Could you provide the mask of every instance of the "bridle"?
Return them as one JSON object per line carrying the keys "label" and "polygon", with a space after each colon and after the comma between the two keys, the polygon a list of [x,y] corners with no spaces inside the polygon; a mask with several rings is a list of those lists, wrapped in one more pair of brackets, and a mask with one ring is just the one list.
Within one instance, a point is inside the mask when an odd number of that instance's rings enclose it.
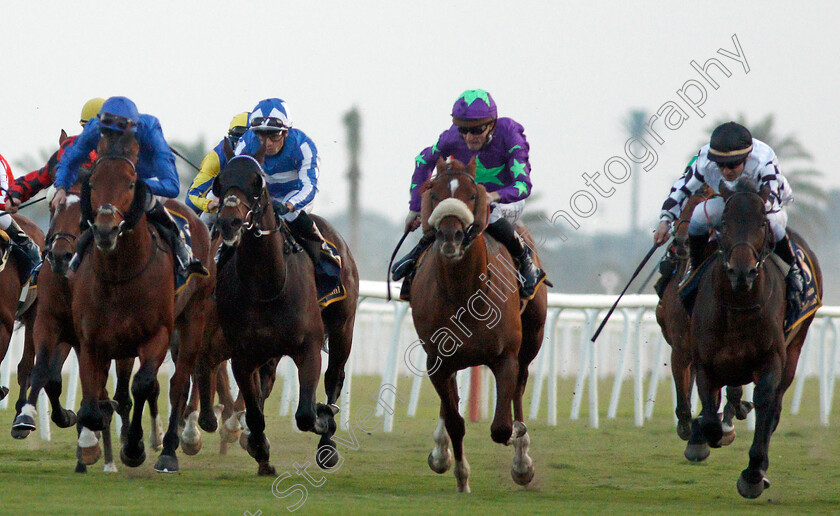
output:
{"label": "bridle", "polygon": [[[257,238],[277,232],[282,229],[282,225],[278,225],[274,228],[266,230],[261,228],[260,222],[270,201],[266,184],[263,178],[262,187],[256,195],[252,196],[245,192],[245,194],[250,200],[250,202],[245,202],[237,195],[225,193],[235,186],[233,185],[229,186],[223,194],[222,206],[235,209],[239,214],[243,207],[248,210],[242,218],[243,228],[246,232],[250,232]],[[259,165],[259,162],[249,155],[236,156],[250,158]]]}
{"label": "bridle", "polygon": [[[468,250],[481,233],[476,231],[479,223],[483,223],[483,221],[472,220],[474,221],[464,229],[464,238],[461,244],[464,251]],[[466,171],[458,170],[459,171],[447,170],[442,173],[437,175],[433,181],[433,184],[438,181],[446,179],[451,180],[455,176],[463,176],[469,179],[474,187],[478,185],[474,177]],[[452,197],[447,197],[438,201],[441,201]]]}
{"label": "bridle", "polygon": [[[115,206],[109,203],[107,203],[98,207],[96,211],[96,215],[103,215],[108,216],[116,214],[121,218],[118,224],[118,230],[117,237],[134,228],[125,226],[127,218],[125,214]],[[105,155],[98,157],[91,168],[91,173],[90,178],[92,179],[100,163],[108,159],[115,160],[122,160],[129,164],[136,178],[137,173],[135,163],[127,157],[120,155],[113,154],[111,155]],[[87,220],[88,227],[94,228],[93,220]]]}
{"label": "bridle", "polygon": [[[720,244],[720,251],[724,258],[724,265],[729,268],[731,254],[737,248],[741,246],[745,246],[749,248],[757,262],[756,269],[760,269],[765,261],[772,252],[772,241],[770,238],[770,233],[769,223],[765,216],[761,226],[764,233],[761,250],[757,251],[755,247],[747,240],[740,240],[731,245],[728,249],[723,246],[720,238],[718,239]],[[725,206],[738,195],[751,195],[760,199],[763,205],[763,200],[757,193],[751,192],[735,192],[725,201]]]}

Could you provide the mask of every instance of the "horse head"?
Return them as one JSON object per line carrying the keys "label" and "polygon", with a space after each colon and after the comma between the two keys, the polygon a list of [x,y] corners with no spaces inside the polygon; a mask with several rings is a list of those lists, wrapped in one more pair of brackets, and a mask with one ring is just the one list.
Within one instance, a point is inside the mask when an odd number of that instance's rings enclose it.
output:
{"label": "horse head", "polygon": [[475,177],[476,162],[474,158],[466,165],[452,158],[446,161],[441,158],[436,165],[436,176],[423,186],[421,219],[424,233],[434,231],[444,257],[452,259],[460,259],[474,239],[483,232],[487,225],[488,208],[486,191],[484,187],[476,182]]}
{"label": "horse head", "polygon": [[67,197],[66,204],[52,215],[44,249],[44,256],[54,273],[58,275],[66,275],[70,261],[75,251],[75,242],[80,232],[79,223],[81,218],[80,199],[79,194],[70,192]]}
{"label": "horse head", "polygon": [[752,180],[741,178],[732,190],[722,182],[720,188],[720,192],[725,202],[721,225],[717,232],[717,237],[723,257],[725,270],[733,290],[746,291],[750,290],[759,273],[764,261],[772,251],[773,239],[765,211],[765,207],[770,191],[766,185],[759,190]]}
{"label": "horse head", "polygon": [[135,166],[139,150],[139,146],[133,134],[127,131],[122,133],[112,133],[104,134],[97,148],[98,158],[92,168],[91,176],[82,189],[82,212],[84,219],[91,225],[97,248],[108,254],[116,249],[118,237],[133,228],[143,215],[146,198],[146,185],[138,180]]}
{"label": "horse head", "polygon": [[226,165],[216,178],[212,186],[212,192],[221,202],[218,213],[217,224],[224,243],[229,246],[234,246],[239,243],[244,232],[253,230],[260,231],[262,226],[273,226],[274,216],[262,166],[265,150],[264,144],[254,156],[246,155],[234,156],[229,144],[225,141],[225,152],[228,158]]}

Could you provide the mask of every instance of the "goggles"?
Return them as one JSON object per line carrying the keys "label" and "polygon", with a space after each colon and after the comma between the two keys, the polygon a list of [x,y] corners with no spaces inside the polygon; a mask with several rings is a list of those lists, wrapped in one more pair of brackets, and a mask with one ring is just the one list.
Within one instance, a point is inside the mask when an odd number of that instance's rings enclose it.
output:
{"label": "goggles", "polygon": [[103,127],[114,130],[125,131],[133,127],[134,123],[130,119],[109,113],[104,113],[99,115],[100,123]]}
{"label": "goggles", "polygon": [[491,123],[488,123],[480,126],[471,127],[467,127],[459,126],[458,129],[459,133],[463,135],[468,133],[474,135],[480,135],[484,133],[487,129]]}
{"label": "goggles", "polygon": [[256,131],[263,130],[267,130],[288,131],[289,128],[283,123],[281,119],[274,117],[256,117],[251,120],[251,128]]}

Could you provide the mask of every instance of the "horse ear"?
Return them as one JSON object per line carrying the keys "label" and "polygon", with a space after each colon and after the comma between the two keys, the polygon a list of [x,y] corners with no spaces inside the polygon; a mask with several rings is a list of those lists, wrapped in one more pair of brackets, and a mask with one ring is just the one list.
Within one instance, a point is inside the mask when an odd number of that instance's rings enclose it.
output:
{"label": "horse ear", "polygon": [[63,129],[62,128],[59,138],[59,145],[61,145],[68,137],[68,136],[65,130]]}
{"label": "horse ear", "polygon": [[232,158],[234,157],[234,151],[231,146],[228,138],[225,138],[224,141],[223,146],[223,150],[224,154],[228,161]]}
{"label": "horse ear", "polygon": [[[476,184],[476,196],[474,210],[473,212],[474,216],[473,228],[471,232],[473,235],[477,235],[484,231],[488,225],[489,215],[489,207],[486,190],[484,186],[480,184]],[[473,171],[475,167],[473,162],[471,162]]]}
{"label": "horse ear", "polygon": [[447,163],[445,159],[443,157],[439,157],[437,162],[436,163],[436,170],[438,174],[439,174],[446,170]]}
{"label": "horse ear", "polygon": [[476,157],[473,157],[467,165],[466,170],[466,171],[471,177],[475,178],[476,176]]}
{"label": "horse ear", "polygon": [[758,193],[759,195],[765,203],[768,201],[770,194],[770,187],[766,184],[760,188]]}
{"label": "horse ear", "polygon": [[253,157],[255,158],[260,165],[262,165],[264,161],[266,150],[265,142],[263,142],[260,146],[256,153],[255,153]]}
{"label": "horse ear", "polygon": [[719,184],[719,191],[724,200],[727,200],[734,192],[727,187],[726,183],[722,180],[721,180]]}

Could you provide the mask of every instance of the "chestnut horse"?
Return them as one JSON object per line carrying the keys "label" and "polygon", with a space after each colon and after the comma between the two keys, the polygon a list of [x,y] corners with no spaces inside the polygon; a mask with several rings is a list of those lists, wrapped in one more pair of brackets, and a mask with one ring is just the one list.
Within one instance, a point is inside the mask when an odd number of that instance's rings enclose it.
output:
{"label": "chestnut horse", "polygon": [[[26,280],[21,281],[20,272],[24,258],[18,254],[11,241],[3,240],[0,244],[0,255],[7,256],[7,260],[0,271],[0,363],[5,357],[9,347],[16,319],[22,322],[25,326],[23,354],[17,370],[17,379],[20,391],[15,407],[18,414],[24,403],[30,374],[34,360],[34,349],[32,329],[37,303],[33,303],[24,307],[23,313],[17,313],[22,288]],[[34,222],[22,215],[14,214],[13,218],[30,238],[40,247],[44,248],[44,235]],[[0,400],[8,394],[8,388],[0,385]]]}
{"label": "chestnut horse", "polygon": [[[177,428],[184,406],[193,364],[200,349],[204,320],[212,285],[207,278],[194,278],[175,296],[172,251],[161,242],[163,237],[147,220],[145,208],[147,185],[137,177],[135,165],[139,147],[132,133],[126,132],[119,136],[103,137],[97,150],[99,157],[93,167],[88,189],[83,189],[82,211],[90,210],[91,228],[96,244],[71,281],[73,322],[80,345],[80,366],[83,394],[78,420],[82,428],[79,440],[82,462],[89,465],[97,459],[98,442],[91,431],[105,429],[107,415],[100,410],[99,398],[106,381],[109,360],[138,357],[141,365],[132,382],[133,412],[121,453],[122,462],[132,468],[145,462],[141,416],[145,403],[156,394],[157,372],[165,357],[176,324],[180,339],[175,370],[170,386],[171,414],[161,454],[155,466],[157,472],[173,472],[179,469],[175,452],[179,444]],[[176,205],[191,227],[194,252],[205,264],[209,261],[209,236],[205,226],[182,204],[169,200],[167,206]]]}
{"label": "chestnut horse", "polygon": [[[72,316],[70,311],[71,297],[70,283],[65,276],[71,259],[75,251],[75,242],[80,232],[81,215],[79,190],[75,185],[68,194],[66,205],[52,214],[44,251],[45,266],[41,268],[38,278],[39,301],[34,324],[34,334],[36,363],[30,377],[30,389],[27,400],[27,404],[15,420],[12,429],[13,438],[25,438],[36,426],[36,402],[41,389],[45,389],[51,405],[53,422],[60,428],[66,428],[76,424],[77,416],[72,410],[64,409],[59,398],[62,391],[62,369],[72,347],[79,355],[79,343],[74,330]],[[114,397],[117,411],[125,423],[123,427],[123,438],[128,427],[132,405],[129,390],[130,377],[134,363],[134,357],[116,361],[117,380]],[[153,429],[149,437],[150,447],[156,450],[161,448],[163,434],[157,407],[157,393],[148,400]],[[107,429],[104,434],[106,471],[116,471],[110,448],[110,436]],[[78,463],[76,472],[84,472],[86,468],[84,464]],[[107,400],[107,394],[104,389],[100,399]],[[159,386],[154,390],[159,393]]]}
{"label": "chestnut horse", "polygon": [[[691,443],[707,442],[712,447],[718,447],[723,434],[721,423],[716,416],[720,400],[720,390],[724,385],[738,386],[755,382],[754,400],[756,413],[756,425],[747,468],[742,471],[737,483],[738,493],[747,498],[757,498],[770,484],[765,473],[769,465],[768,451],[770,439],[780,420],[783,395],[793,380],[801,350],[815,310],[786,336],[783,328],[786,306],[785,276],[775,261],[767,259],[773,250],[773,236],[764,210],[770,191],[765,185],[756,193],[757,188],[752,182],[741,180],[734,193],[721,184],[721,194],[726,202],[717,238],[720,249],[715,261],[700,281],[691,324],[698,389],[702,405],[701,415],[692,422]],[[818,296],[822,298],[822,275],[816,259],[802,238],[788,229],[789,238],[807,252],[818,287]]]}
{"label": "chestnut horse", "polygon": [[[225,244],[234,248],[231,256],[223,262],[218,271],[216,291],[217,311],[228,355],[232,357],[232,369],[246,408],[245,417],[249,431],[248,450],[258,464],[258,475],[275,475],[275,468],[270,465],[269,444],[264,434],[265,424],[263,409],[265,385],[261,384],[257,370],[272,359],[289,355],[298,367],[300,385],[299,402],[295,415],[298,428],[303,431],[313,431],[321,436],[315,461],[321,468],[334,467],[338,460],[332,436],[337,428],[334,417],[338,410],[337,402],[344,380],[344,365],[350,353],[358,294],[358,273],[353,259],[344,241],[335,229],[320,217],[312,216],[325,238],[334,243],[342,260],[341,280],[347,296],[322,309],[318,305],[313,262],[306,253],[293,251],[286,226],[277,224],[261,164],[265,150],[263,145],[254,157],[245,155],[232,157],[215,180],[213,191],[221,201],[217,224]],[[329,361],[324,377],[326,404],[316,403],[316,390],[321,372],[321,353],[327,333]]]}
{"label": "chestnut horse", "polygon": [[[671,346],[671,358],[670,362],[676,390],[676,399],[677,433],[681,439],[687,441],[691,435],[691,421],[692,417],[691,396],[695,375],[692,366],[692,347],[690,327],[690,318],[678,293],[678,286],[685,273],[689,260],[687,244],[688,227],[694,208],[712,195],[711,189],[706,189],[689,197],[675,226],[673,242],[667,253],[664,263],[666,267],[674,267],[668,272],[670,276],[661,294],[661,299],[656,308],[656,317],[666,341]],[[745,419],[752,407],[752,403],[741,401],[742,386],[727,387],[727,403],[724,408],[723,420],[724,434],[721,445],[730,445],[736,436],[732,418]]]}
{"label": "chestnut horse", "polygon": [[469,466],[463,452],[464,420],[458,411],[456,372],[471,366],[488,365],[496,378],[497,403],[491,429],[492,441],[516,447],[511,471],[514,481],[521,485],[529,484],[534,474],[533,463],[527,452],[530,439],[523,421],[522,398],[528,376],[528,366],[540,350],[543,337],[547,304],[547,288],[541,284],[534,298],[521,309],[518,291],[518,277],[511,257],[504,247],[484,234],[488,218],[486,189],[475,181],[475,159],[466,166],[456,160],[438,160],[437,175],[423,186],[421,219],[424,232],[436,232],[436,242],[418,266],[412,288],[414,294],[411,299],[414,324],[427,355],[427,369],[432,383],[441,399],[440,420],[434,435],[436,446],[428,458],[429,465],[436,473],[444,473],[451,465],[450,438],[455,460],[455,474],[458,492],[469,492]]}

